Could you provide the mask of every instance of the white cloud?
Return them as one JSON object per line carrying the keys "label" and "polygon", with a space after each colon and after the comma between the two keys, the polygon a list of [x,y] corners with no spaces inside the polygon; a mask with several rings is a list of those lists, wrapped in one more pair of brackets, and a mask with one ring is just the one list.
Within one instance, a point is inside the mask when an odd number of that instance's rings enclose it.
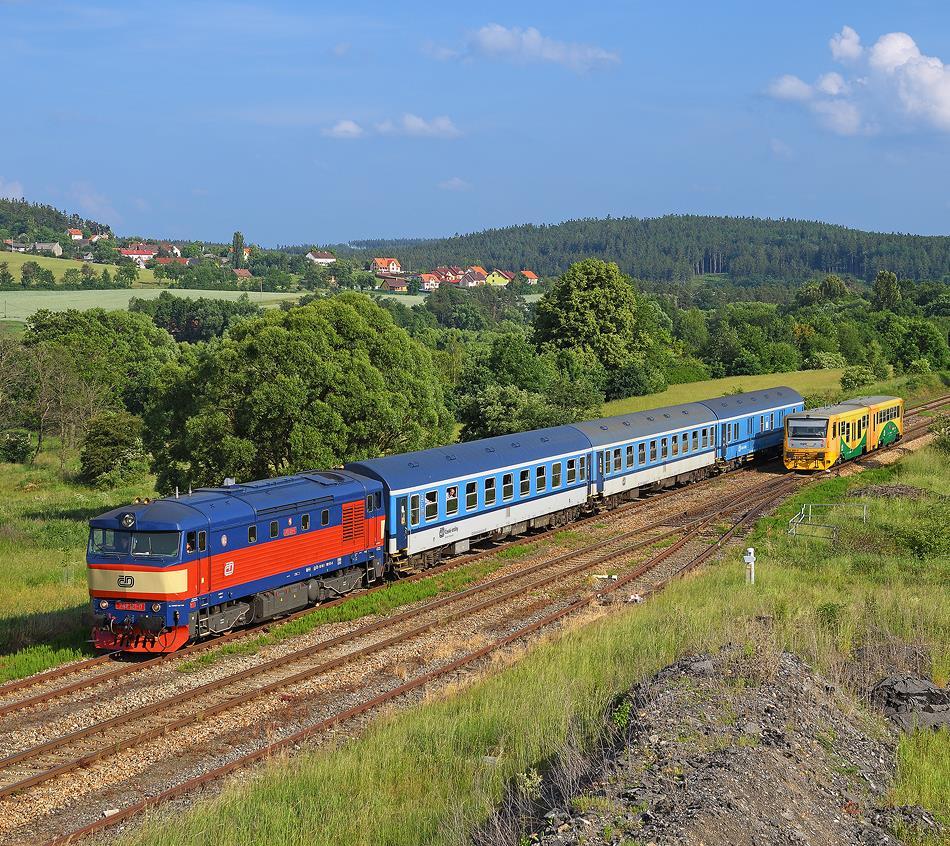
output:
{"label": "white cloud", "polygon": [[458,176],[454,176],[438,183],[438,188],[442,190],[451,191],[465,191],[471,189],[471,184]]}
{"label": "white cloud", "polygon": [[492,22],[469,35],[465,55],[472,58],[478,57],[501,58],[518,63],[547,62],[558,64],[577,72],[585,72],[595,68],[620,63],[619,54],[595,45],[573,42],[560,41],[544,36],[535,28],[506,27]]}
{"label": "white cloud", "polygon": [[923,127],[950,133],[950,67],[939,58],[925,55],[911,36],[903,31],[883,34],[869,49],[862,48],[858,34],[849,27],[844,27],[830,42],[833,58],[854,64],[853,74],[849,79],[837,72],[824,73],[813,86],[790,74],[783,75],[770,84],[767,92],[777,99],[800,102],[825,128],[842,135],[870,134],[876,132],[909,132]]}
{"label": "white cloud", "polygon": [[380,134],[397,135],[404,135],[413,137],[454,138],[461,134],[450,118],[446,116],[440,116],[427,120],[411,113],[405,113],[399,121],[386,120],[376,125],[376,129]]}
{"label": "white cloud", "polygon": [[858,59],[863,51],[858,33],[849,26],[845,25],[840,32],[836,34],[830,39],[829,44],[833,58],[840,62],[849,62]]}
{"label": "white cloud", "polygon": [[346,119],[341,119],[333,126],[322,131],[325,136],[340,139],[355,139],[364,135],[365,131],[359,124],[352,120]]}
{"label": "white cloud", "polygon": [[823,93],[832,96],[837,96],[848,93],[849,86],[841,75],[835,72],[830,72],[820,76],[816,84],[816,88]]}
{"label": "white cloud", "polygon": [[8,181],[0,178],[0,198],[13,199],[22,199],[25,195],[22,183],[16,180]]}
{"label": "white cloud", "polygon": [[812,87],[796,76],[790,74],[786,74],[777,78],[769,85],[768,92],[774,97],[778,99],[804,101],[810,99],[813,94]]}

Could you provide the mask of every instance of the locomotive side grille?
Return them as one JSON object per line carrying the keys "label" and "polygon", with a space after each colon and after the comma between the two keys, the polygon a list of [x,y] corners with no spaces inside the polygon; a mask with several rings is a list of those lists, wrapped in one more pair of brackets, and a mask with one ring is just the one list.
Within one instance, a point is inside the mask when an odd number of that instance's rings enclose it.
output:
{"label": "locomotive side grille", "polygon": [[362,530],[363,516],[363,500],[344,504],[342,511],[342,526],[343,532],[342,536],[344,541],[353,540],[360,536]]}

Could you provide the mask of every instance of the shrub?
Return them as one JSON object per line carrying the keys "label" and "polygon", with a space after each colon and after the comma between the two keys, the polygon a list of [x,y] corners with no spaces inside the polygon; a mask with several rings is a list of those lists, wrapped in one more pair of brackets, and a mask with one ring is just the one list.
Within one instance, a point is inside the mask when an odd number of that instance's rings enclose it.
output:
{"label": "shrub", "polygon": [[926,358],[917,358],[909,363],[906,370],[908,374],[924,375],[932,372],[930,361]]}
{"label": "shrub", "polygon": [[807,359],[806,366],[807,369],[836,369],[846,367],[847,363],[843,355],[839,353],[823,352],[815,352]]}
{"label": "shrub", "polygon": [[102,413],[91,421],[81,448],[79,479],[84,483],[98,487],[109,488],[137,479],[148,471],[148,463],[142,440],[142,419],[124,411]]}
{"label": "shrub", "polygon": [[693,357],[674,358],[666,367],[666,379],[670,385],[688,383],[705,380],[710,378],[709,370],[704,363]]}
{"label": "shrub", "polygon": [[947,454],[950,454],[950,415],[940,415],[934,419],[933,423],[929,426],[929,431],[935,435],[933,443],[936,448]]}
{"label": "shrub", "polygon": [[873,371],[869,368],[864,366],[854,366],[856,367],[847,368],[841,377],[840,381],[842,390],[846,392],[852,391],[873,383],[875,379]]}
{"label": "shrub", "polygon": [[27,461],[33,452],[32,435],[25,429],[11,429],[0,434],[0,460],[12,463],[23,463]]}
{"label": "shrub", "polygon": [[606,390],[606,397],[610,400],[655,393],[663,391],[668,387],[667,381],[663,372],[645,361],[631,360],[608,375]]}

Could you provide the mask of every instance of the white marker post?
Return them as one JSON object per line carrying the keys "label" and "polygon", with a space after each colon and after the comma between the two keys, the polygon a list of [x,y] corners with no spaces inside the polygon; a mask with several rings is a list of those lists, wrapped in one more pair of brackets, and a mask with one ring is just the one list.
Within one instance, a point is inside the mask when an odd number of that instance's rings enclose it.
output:
{"label": "white marker post", "polygon": [[755,563],[756,559],[754,547],[748,547],[743,557],[743,559],[746,565],[746,584],[755,584]]}

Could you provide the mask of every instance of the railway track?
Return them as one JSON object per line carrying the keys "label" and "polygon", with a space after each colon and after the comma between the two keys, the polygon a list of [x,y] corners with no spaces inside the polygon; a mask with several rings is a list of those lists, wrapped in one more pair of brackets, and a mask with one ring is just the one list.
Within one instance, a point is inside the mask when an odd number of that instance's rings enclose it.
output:
{"label": "railway track", "polygon": [[[595,544],[560,557],[557,571],[451,615],[471,619],[474,614],[491,606],[501,606],[515,593],[528,593],[565,576],[564,564],[579,572],[617,562],[637,551],[648,550],[647,560],[639,561],[601,589],[576,591],[567,599],[554,598],[542,608],[514,622],[504,634],[477,648],[462,652],[440,666],[419,673],[413,678],[344,707],[333,708],[327,715],[276,740],[262,745],[207,771],[131,804],[107,817],[94,819],[74,830],[51,838],[48,843],[62,844],[72,838],[85,836],[129,818],[147,808],[192,791],[204,784],[355,718],[422,687],[450,677],[488,655],[584,609],[602,602],[618,592],[632,590],[643,596],[659,589],[671,579],[706,560],[734,535],[761,513],[803,483],[798,477],[781,477],[771,479],[712,507],[705,514],[684,519],[683,525],[662,531],[644,540],[617,538],[608,545]],[[716,535],[712,544],[706,539],[713,523],[729,513],[733,515],[729,529]],[[299,702],[271,714],[272,718],[294,724],[292,712]],[[673,537],[678,539],[659,551],[648,551],[651,546]],[[554,561],[543,564],[544,569],[552,569]],[[400,639],[412,634],[393,636]]]}
{"label": "railway track", "polygon": [[[0,798],[17,796],[22,802],[32,788],[53,783],[59,778],[203,721],[333,672],[451,624],[469,619],[580,576],[595,567],[604,567],[673,538],[679,538],[599,591],[580,590],[578,596],[539,608],[537,603],[521,607],[523,621],[501,637],[397,686],[341,710],[202,773],[65,833],[44,832],[48,843],[63,843],[128,819],[148,807],[182,795],[208,782],[349,720],[473,664],[485,656],[626,588],[644,597],[710,557],[757,516],[804,482],[805,477],[783,475],[752,486],[712,506],[696,506],[599,542],[447,596],[402,613],[359,626],[354,630],[199,686],[187,694],[155,702],[47,742],[15,752],[0,761]],[[192,702],[230,688],[229,694],[186,714],[171,712],[166,721],[112,740],[115,730]],[[689,488],[673,489],[617,509],[609,515],[599,514],[570,525],[572,529],[595,521],[621,517],[652,502],[675,499],[686,490],[705,490],[711,480]],[[725,514],[737,514],[729,529],[683,562],[675,559]],[[0,706],[0,717],[85,687],[81,682]],[[412,627],[301,668],[301,663],[384,630],[391,630],[408,622]],[[949,396],[909,409],[904,442],[925,432],[930,420],[910,424],[914,413],[947,405]],[[61,676],[52,671],[0,688],[0,696],[53,680]],[[499,552],[494,547],[412,577],[423,578]],[[115,680],[167,659],[149,659],[108,677],[108,670],[95,678]],[[108,665],[108,655],[63,668],[62,677],[73,675],[84,665]],[[280,676],[235,693],[233,686],[275,671]],[[107,732],[110,741],[85,750],[75,744]],[[183,652],[191,657],[228,641],[227,636]],[[296,697],[284,716],[290,719],[305,699]],[[538,534],[526,542],[536,544],[560,529]],[[426,619],[427,614],[458,606],[434,619]],[[295,671],[288,675],[277,672],[292,664]],[[254,635],[252,631],[235,633],[239,638]],[[28,761],[33,772],[25,772],[22,765]],[[21,839],[24,830],[9,833]],[[310,608],[294,617],[314,612]],[[526,578],[545,573],[530,582]]]}

